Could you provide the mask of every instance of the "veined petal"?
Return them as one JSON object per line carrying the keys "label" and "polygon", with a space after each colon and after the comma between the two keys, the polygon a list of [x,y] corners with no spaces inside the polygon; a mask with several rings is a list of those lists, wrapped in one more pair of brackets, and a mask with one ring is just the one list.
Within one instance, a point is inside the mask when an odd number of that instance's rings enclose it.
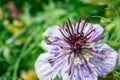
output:
{"label": "veined petal", "polygon": [[[66,59],[65,65],[63,67],[62,71],[60,73],[62,79],[60,80],[72,80],[72,78],[74,71],[74,54],[71,54],[71,56],[67,56]],[[68,59],[69,59],[69,60],[68,61]]]}
{"label": "veined petal", "polygon": [[64,49],[70,49],[70,46],[68,44],[61,40],[54,42],[50,44],[46,44],[48,43],[44,41],[42,41],[42,48],[52,53],[56,53],[62,50],[61,47]]}
{"label": "veined petal", "polygon": [[63,37],[59,30],[59,27],[57,26],[51,26],[53,27],[49,27],[43,34],[45,36],[47,36],[50,37],[48,36],[53,37],[57,37],[62,38]]}
{"label": "veined petal", "polygon": [[116,63],[117,57],[117,52],[107,45],[105,44],[98,44],[94,46],[95,51],[97,51],[96,55],[97,53],[99,56],[99,53],[102,57],[102,55],[105,57],[102,58],[95,56],[90,59],[90,62],[94,65],[96,66],[98,75],[101,76],[105,76],[106,75],[114,69]]}
{"label": "veined petal", "polygon": [[78,66],[75,66],[74,69],[74,73],[72,79],[73,80],[82,80],[80,76]]}
{"label": "veined petal", "polygon": [[[41,73],[42,71],[46,71],[46,69],[50,67],[50,65],[47,60],[52,57],[52,55],[48,53],[43,53],[45,54],[41,54],[38,58],[35,63],[35,70],[37,74],[37,77],[40,78],[41,78]],[[46,78],[45,80],[47,80]],[[49,79],[48,78],[48,80],[49,80]]]}
{"label": "veined petal", "polygon": [[42,41],[42,48],[48,51],[49,52],[59,52],[60,51],[60,47],[56,45],[50,45],[48,44],[44,41]]}
{"label": "veined petal", "polygon": [[[86,67],[84,63],[83,65],[79,65],[77,66],[78,68],[79,73],[80,77],[81,80],[97,80],[97,73],[93,71],[94,72],[90,72]],[[90,67],[90,66],[89,65],[89,67]]]}
{"label": "veined petal", "polygon": [[[90,35],[91,38],[88,40],[88,42],[97,41],[97,38],[99,41],[99,38],[102,34],[104,30],[105,29],[101,28],[103,27],[98,24],[93,24],[93,29],[95,29],[95,31],[93,31]],[[90,26],[89,25],[89,27],[90,27]]]}
{"label": "veined petal", "polygon": [[53,55],[49,53],[44,53],[46,54],[42,54],[40,55],[35,63],[35,70],[37,74],[37,77],[41,80],[50,80],[55,78],[55,77],[59,72],[62,68],[65,63],[66,62],[62,59],[58,60],[56,63],[52,64],[50,64],[48,60],[51,59],[53,59],[54,56]]}

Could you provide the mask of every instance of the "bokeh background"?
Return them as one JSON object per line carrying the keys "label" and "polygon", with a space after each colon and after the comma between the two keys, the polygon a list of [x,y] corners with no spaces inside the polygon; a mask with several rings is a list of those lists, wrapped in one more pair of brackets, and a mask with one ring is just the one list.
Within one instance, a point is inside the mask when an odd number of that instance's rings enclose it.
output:
{"label": "bokeh background", "polygon": [[[79,16],[82,16],[83,20],[86,16],[90,16],[88,21],[94,23],[98,23],[102,25],[105,30],[104,32],[105,38],[99,42],[101,42],[106,43],[116,50],[118,53],[118,60],[115,69],[109,75],[104,78],[99,78],[99,80],[120,80],[120,0],[0,0],[0,80],[37,80],[36,75],[34,69],[34,65],[35,61],[40,54],[44,52],[44,51],[41,46],[41,41],[46,38],[42,36],[42,33],[49,27],[55,25],[61,25],[65,24],[67,18],[71,19],[72,23],[77,22],[79,18]],[[55,80],[59,80],[57,76]]]}

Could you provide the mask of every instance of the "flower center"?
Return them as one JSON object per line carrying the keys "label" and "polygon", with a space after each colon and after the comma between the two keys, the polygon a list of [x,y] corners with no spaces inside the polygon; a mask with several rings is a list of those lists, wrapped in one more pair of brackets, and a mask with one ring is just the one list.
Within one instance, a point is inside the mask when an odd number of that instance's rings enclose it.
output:
{"label": "flower center", "polygon": [[59,29],[61,33],[64,37],[64,41],[68,43],[71,47],[72,51],[76,52],[80,52],[82,48],[86,47],[84,46],[89,46],[90,45],[89,42],[87,42],[91,37],[90,38],[90,34],[94,31],[96,30],[92,28],[94,27],[91,25],[90,24],[90,29],[86,32],[88,33],[85,33],[83,32],[88,23],[87,22],[88,17],[86,17],[86,18],[82,23],[80,18],[76,27],[76,22],[73,26],[71,23],[70,19],[69,18],[65,25],[66,26],[62,27]]}

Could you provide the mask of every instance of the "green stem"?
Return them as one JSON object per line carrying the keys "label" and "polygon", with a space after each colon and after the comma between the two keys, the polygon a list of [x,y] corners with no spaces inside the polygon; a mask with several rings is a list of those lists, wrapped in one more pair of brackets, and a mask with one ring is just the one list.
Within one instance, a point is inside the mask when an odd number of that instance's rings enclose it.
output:
{"label": "green stem", "polygon": [[31,49],[32,51],[37,44],[38,44],[39,40],[40,39],[36,39],[34,43],[30,44],[31,42],[34,38],[35,37],[37,36],[34,36],[38,34],[36,33],[38,33],[40,29],[36,30],[35,32],[31,32],[31,36],[28,37],[21,51],[21,53],[16,62],[14,68],[13,76],[13,80],[17,80],[17,75],[19,67],[21,60],[31,52]]}

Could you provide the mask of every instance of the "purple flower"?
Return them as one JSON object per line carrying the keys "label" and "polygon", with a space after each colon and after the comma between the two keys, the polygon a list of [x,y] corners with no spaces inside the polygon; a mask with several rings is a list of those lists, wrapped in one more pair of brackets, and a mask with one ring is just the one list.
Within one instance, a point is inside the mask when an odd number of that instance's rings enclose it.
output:
{"label": "purple flower", "polygon": [[40,55],[37,60],[35,64],[35,68],[37,75],[37,77],[41,80],[49,80],[53,79],[58,75],[61,80],[97,80],[97,78],[98,76],[103,77],[113,70],[115,66],[117,57],[117,52],[110,47],[106,44],[102,43],[103,44],[97,44],[96,42],[101,39],[103,38],[103,28],[98,24],[92,24],[87,22],[87,16],[86,19],[81,21],[80,19],[78,22],[78,23],[71,24],[71,23],[69,19],[63,27],[56,26],[50,27],[44,32],[44,35],[48,37],[48,40],[42,42],[42,45],[45,50],[48,50],[45,53]]}

